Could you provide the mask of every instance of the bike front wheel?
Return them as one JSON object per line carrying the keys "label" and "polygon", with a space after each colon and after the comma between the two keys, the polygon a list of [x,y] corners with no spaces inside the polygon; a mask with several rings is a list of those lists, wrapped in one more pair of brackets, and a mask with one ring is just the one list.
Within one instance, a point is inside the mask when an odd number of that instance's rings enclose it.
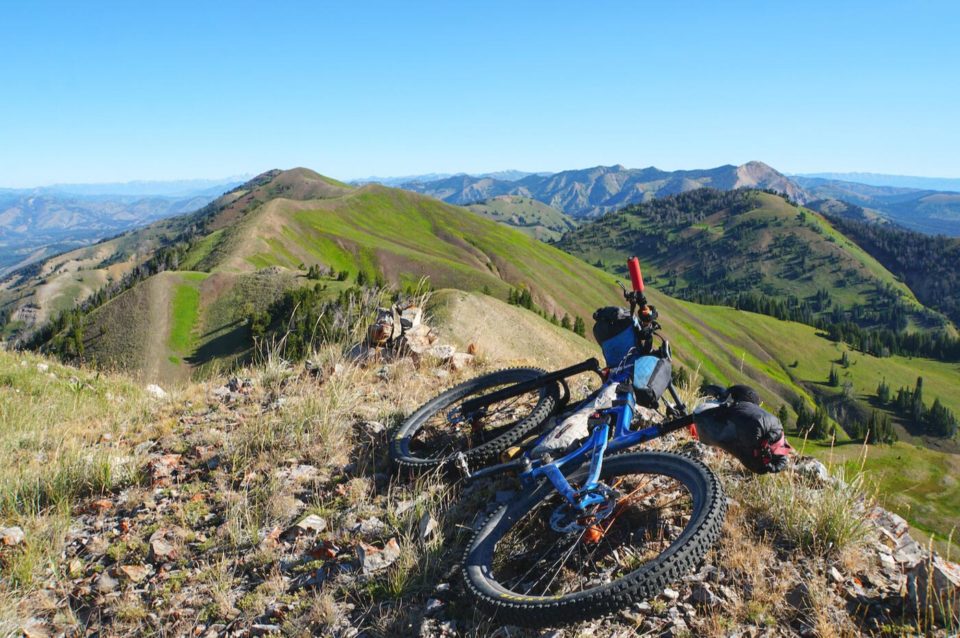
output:
{"label": "bike front wheel", "polygon": [[459,452],[464,452],[470,465],[481,466],[497,461],[500,453],[523,440],[543,424],[560,404],[560,383],[554,382],[487,406],[481,414],[468,421],[458,419],[457,409],[465,401],[520,382],[529,381],[546,373],[538,368],[511,368],[497,371],[471,379],[449,389],[433,398],[408,417],[390,440],[390,457],[398,466],[418,469],[431,469],[447,461]]}
{"label": "bike front wheel", "polygon": [[[717,477],[701,462],[672,453],[642,452],[605,458],[598,491],[605,495],[604,501],[584,512],[573,510],[546,480],[498,510],[479,529],[466,550],[463,569],[469,593],[499,622],[535,627],[593,618],[624,609],[632,603],[659,594],[667,585],[693,570],[720,535],[726,503]],[[583,483],[589,470],[584,464],[567,478],[575,489]]]}

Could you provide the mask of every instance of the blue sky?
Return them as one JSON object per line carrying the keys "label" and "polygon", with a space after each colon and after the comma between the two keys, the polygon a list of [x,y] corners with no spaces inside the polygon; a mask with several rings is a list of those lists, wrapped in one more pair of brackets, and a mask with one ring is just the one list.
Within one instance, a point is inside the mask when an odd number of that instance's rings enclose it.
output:
{"label": "blue sky", "polygon": [[554,2],[323,3],[104,2],[96,3],[5,2],[0,23],[0,187],[57,183],[217,177],[304,165],[338,178],[507,169],[552,170],[618,163],[633,167],[695,168],[760,159],[786,172],[862,171],[960,177],[960,2]]}

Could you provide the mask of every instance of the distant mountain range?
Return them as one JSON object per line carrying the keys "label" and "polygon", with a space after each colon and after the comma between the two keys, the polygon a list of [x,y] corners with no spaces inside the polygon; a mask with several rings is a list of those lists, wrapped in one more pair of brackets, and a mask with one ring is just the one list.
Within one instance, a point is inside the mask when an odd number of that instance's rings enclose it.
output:
{"label": "distant mountain range", "polygon": [[[852,218],[891,222],[923,233],[960,236],[960,179],[928,178],[862,173],[829,173],[788,176],[757,160],[740,166],[726,165],[709,169],[666,171],[653,167],[633,169],[618,165],[545,173],[506,170],[475,175],[439,173],[404,177],[371,177],[354,183],[380,183],[435,197],[448,203],[469,206],[473,211],[543,240],[554,240],[579,223],[634,204],[705,187],[718,189],[757,188],[775,191],[820,212]],[[108,184],[64,184],[28,189],[0,189],[0,275],[51,255],[70,250],[164,218],[196,210],[244,181],[240,177],[217,180],[146,181]]]}
{"label": "distant mountain range", "polygon": [[144,180],[125,182],[101,183],[63,184],[17,189],[0,188],[0,195],[15,193],[21,194],[50,195],[103,196],[107,195],[139,197],[151,196],[174,197],[178,198],[210,195],[216,197],[223,193],[225,186],[229,189],[250,179],[253,175],[238,175],[220,179],[189,179],[164,181]]}
{"label": "distant mountain range", "polygon": [[942,178],[896,175],[862,172],[849,172],[845,173],[825,172],[823,173],[787,174],[792,178],[796,177],[803,178],[818,178],[833,181],[851,182],[874,186],[887,186],[925,190],[952,191],[960,192],[960,178]]}
{"label": "distant mountain range", "polygon": [[[474,210],[542,238],[551,238],[563,228],[556,224],[543,230],[539,218],[531,218],[529,202],[534,200],[556,211],[553,217],[563,214],[577,221],[599,217],[626,206],[705,187],[718,189],[757,188],[785,194],[793,201],[827,213],[845,215],[855,219],[892,222],[923,233],[960,236],[960,192],[933,190],[932,185],[949,186],[960,180],[921,178],[854,173],[872,181],[900,181],[913,184],[931,184],[926,189],[881,185],[810,176],[788,176],[758,160],[739,166],[727,165],[709,169],[666,171],[655,168],[629,169],[621,165],[605,166],[547,174],[527,174],[513,180],[520,172],[508,171],[512,179],[500,178],[495,174],[442,176],[435,179],[391,180],[402,188],[429,195],[457,205],[473,205]],[[511,201],[519,202],[517,210],[511,210]]]}
{"label": "distant mountain range", "polygon": [[348,183],[355,185],[361,185],[369,183],[378,183],[383,185],[397,187],[409,183],[427,183],[446,179],[458,176],[466,176],[482,178],[491,178],[506,181],[516,181],[532,175],[546,176],[552,174],[548,172],[534,173],[508,169],[508,170],[477,174],[457,173],[434,173],[394,177],[379,177],[373,176],[366,178],[352,180]]}
{"label": "distant mountain range", "polygon": [[235,178],[228,181],[200,180],[184,180],[169,182],[136,182],[109,184],[58,185],[27,189],[0,189],[0,275],[11,270],[48,256],[90,244],[125,231],[165,218],[198,210],[218,196],[242,182]]}
{"label": "distant mountain range", "polygon": [[453,204],[464,205],[507,195],[532,198],[578,219],[597,217],[630,204],[704,187],[728,190],[743,187],[770,189],[786,194],[799,203],[803,203],[808,199],[803,190],[781,173],[761,162],[750,162],[741,166],[726,165],[711,169],[667,171],[655,168],[629,169],[619,165],[565,171],[547,175],[533,174],[514,181],[482,176],[458,175],[430,182],[414,181],[401,184],[402,188],[429,195]]}
{"label": "distant mountain range", "polygon": [[960,236],[960,192],[939,191],[887,186],[879,186],[836,180],[798,176],[793,178],[811,197],[810,206],[822,212],[835,212],[835,201],[843,202],[862,208],[866,211],[849,210],[841,211],[842,216],[857,218],[879,216],[907,228],[930,234],[940,234]]}

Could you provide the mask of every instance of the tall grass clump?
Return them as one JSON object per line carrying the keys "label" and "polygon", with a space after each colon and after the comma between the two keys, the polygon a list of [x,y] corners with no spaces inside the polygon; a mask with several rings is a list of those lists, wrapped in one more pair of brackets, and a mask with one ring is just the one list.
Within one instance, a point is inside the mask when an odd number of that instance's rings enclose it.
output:
{"label": "tall grass clump", "polygon": [[830,479],[826,481],[805,475],[792,469],[778,474],[759,476],[740,483],[736,489],[745,507],[764,525],[775,530],[782,539],[804,551],[824,556],[856,550],[869,540],[872,529],[864,514],[873,500],[861,470],[849,474],[842,466],[832,468]]}

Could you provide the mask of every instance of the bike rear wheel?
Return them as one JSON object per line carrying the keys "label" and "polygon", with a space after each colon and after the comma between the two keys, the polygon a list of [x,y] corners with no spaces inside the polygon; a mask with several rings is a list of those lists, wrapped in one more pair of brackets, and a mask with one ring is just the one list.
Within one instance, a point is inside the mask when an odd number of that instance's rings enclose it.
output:
{"label": "bike rear wheel", "polygon": [[449,389],[433,398],[408,417],[391,439],[389,456],[398,466],[418,469],[428,469],[436,467],[451,459],[459,452],[463,452],[472,466],[482,466],[497,461],[501,452],[523,440],[543,424],[559,405],[561,384],[554,382],[520,395],[487,406],[481,416],[469,422],[456,420],[456,410],[465,400],[478,397],[511,385],[536,378],[546,372],[536,368],[511,368],[494,372],[471,379]]}
{"label": "bike rear wheel", "polygon": [[[668,585],[694,569],[720,535],[726,504],[719,481],[705,465],[687,457],[669,453],[644,452],[605,457],[600,481],[607,495],[602,503],[581,518],[546,481],[496,511],[478,530],[465,553],[463,571],[469,593],[499,622],[535,627],[593,618],[624,609],[632,603],[658,594]],[[575,488],[585,480],[589,468],[584,464],[567,478]]]}

